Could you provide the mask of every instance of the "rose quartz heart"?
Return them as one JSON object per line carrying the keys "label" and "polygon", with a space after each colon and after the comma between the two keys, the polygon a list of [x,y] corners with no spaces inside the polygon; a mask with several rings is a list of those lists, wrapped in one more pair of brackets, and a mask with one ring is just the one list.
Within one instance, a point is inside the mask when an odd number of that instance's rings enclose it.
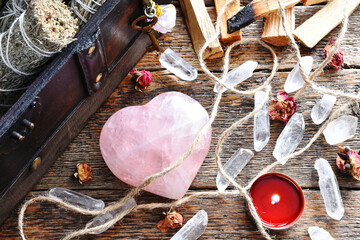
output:
{"label": "rose quartz heart", "polygon": [[[141,106],[135,106],[123,108],[110,117],[103,127],[100,138],[100,146],[103,157],[107,165],[114,174],[122,181],[133,186],[139,186],[146,177],[161,171],[175,162],[182,154],[188,150],[195,138],[202,128],[209,121],[209,116],[207,112],[197,101],[186,95],[178,92],[168,92],[159,95],[146,104]],[[211,139],[211,128],[196,147],[192,154],[179,166],[164,176],[154,181],[143,190],[165,197],[173,199],[178,199],[184,196],[191,184],[204,160],[209,150]]]}

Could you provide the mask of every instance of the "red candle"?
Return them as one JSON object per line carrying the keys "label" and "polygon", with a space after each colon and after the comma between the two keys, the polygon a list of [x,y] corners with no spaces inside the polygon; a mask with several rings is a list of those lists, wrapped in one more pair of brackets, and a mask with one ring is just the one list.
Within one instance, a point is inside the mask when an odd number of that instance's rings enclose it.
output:
{"label": "red candle", "polygon": [[268,228],[278,230],[288,228],[297,222],[303,212],[305,205],[305,201],[303,193],[299,185],[292,179],[284,174],[276,173],[269,173],[261,176],[253,183],[250,189],[250,195],[263,225]]}

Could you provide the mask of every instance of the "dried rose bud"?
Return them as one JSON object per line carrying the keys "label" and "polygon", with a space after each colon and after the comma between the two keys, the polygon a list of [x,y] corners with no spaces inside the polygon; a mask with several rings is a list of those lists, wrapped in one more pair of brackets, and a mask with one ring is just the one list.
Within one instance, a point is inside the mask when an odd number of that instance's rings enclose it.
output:
{"label": "dried rose bud", "polygon": [[167,232],[170,228],[173,229],[182,227],[184,220],[184,218],[182,214],[177,212],[171,208],[170,209],[167,213],[163,213],[166,215],[165,218],[166,219],[161,220],[157,223],[157,227],[163,232]]}
{"label": "dried rose bud", "polygon": [[348,147],[338,147],[339,152],[336,161],[336,163],[341,172],[345,172],[346,171],[350,173],[355,179],[360,180],[360,151],[354,151]]}
{"label": "dried rose bud", "polygon": [[282,92],[277,94],[277,99],[272,101],[269,107],[269,115],[271,120],[279,120],[285,122],[287,122],[296,111],[297,107],[297,105],[293,97],[288,97],[288,95],[286,92]]}
{"label": "dried rose bud", "polygon": [[133,75],[133,79],[135,80],[136,84],[135,89],[142,92],[142,90],[147,88],[150,84],[152,80],[151,78],[151,74],[149,71],[143,70],[141,71],[134,70],[130,71],[130,74]]}
{"label": "dried rose bud", "polygon": [[[328,64],[331,67],[336,70],[340,69],[340,68],[344,67],[344,57],[342,49],[339,47],[337,51],[333,56],[331,60]],[[330,40],[330,43],[325,46],[324,50],[325,54],[325,58],[327,58],[329,53],[333,48],[335,45],[336,40],[332,39],[334,40]]]}
{"label": "dried rose bud", "polygon": [[80,164],[77,164],[77,172],[75,173],[74,174],[75,177],[79,179],[79,181],[81,184],[85,182],[93,179],[92,170],[92,168],[88,165],[84,163]]}

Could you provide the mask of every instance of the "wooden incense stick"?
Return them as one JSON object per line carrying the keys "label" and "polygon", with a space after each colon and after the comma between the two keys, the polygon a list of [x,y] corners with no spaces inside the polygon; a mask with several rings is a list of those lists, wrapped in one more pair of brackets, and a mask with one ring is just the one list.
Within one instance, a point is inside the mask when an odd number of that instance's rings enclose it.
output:
{"label": "wooden incense stick", "polygon": [[[284,46],[288,45],[290,41],[282,25],[282,21],[281,16],[277,13],[273,13],[266,17],[265,16],[263,31],[261,38],[264,41],[270,44],[277,46]],[[294,7],[290,7],[292,8],[285,9],[285,12],[286,26],[288,26],[291,33],[294,31],[295,25],[295,14]]]}
{"label": "wooden incense stick", "polygon": [[325,2],[328,0],[301,0],[303,1],[303,5],[306,6],[307,6],[319,3]]}
{"label": "wooden incense stick", "polygon": [[310,18],[297,28],[295,30],[293,34],[297,40],[309,48],[312,48],[333,29],[343,21],[344,15],[344,8],[347,3],[346,9],[350,15],[360,4],[360,0],[353,0],[349,1],[343,0],[333,0],[328,2],[325,6]]}
{"label": "wooden incense stick", "polygon": [[[277,0],[254,0],[247,5],[240,11],[235,15],[227,20],[228,29],[228,33],[232,33],[248,25],[257,19],[268,15],[273,12],[278,11],[280,7]],[[302,0],[282,0],[283,4],[285,8],[289,8],[294,6]]]}
{"label": "wooden incense stick", "polygon": [[[225,43],[229,43],[241,40],[241,30],[239,30],[231,34],[228,34],[227,29],[227,19],[237,13],[240,9],[240,2],[238,1],[234,1],[233,3],[228,6],[223,15],[221,19],[220,26],[221,37],[221,41]],[[221,10],[228,0],[214,0],[217,14],[218,16]]]}
{"label": "wooden incense stick", "polygon": [[[190,33],[194,48],[197,54],[201,48],[205,41],[215,34],[215,30],[203,0],[180,0],[181,7],[186,21],[189,32]],[[223,51],[220,44],[218,38],[211,43],[204,53],[204,58],[217,58],[223,56]]]}

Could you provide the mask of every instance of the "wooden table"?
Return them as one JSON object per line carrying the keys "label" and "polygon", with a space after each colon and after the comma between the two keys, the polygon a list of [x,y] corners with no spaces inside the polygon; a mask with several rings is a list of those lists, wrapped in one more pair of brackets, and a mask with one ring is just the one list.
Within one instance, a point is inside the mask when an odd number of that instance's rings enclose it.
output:
{"label": "wooden table", "polygon": [[[170,47],[199,70],[198,79],[192,82],[183,82],[160,66],[156,52],[146,54],[135,68],[150,70],[153,76],[153,82],[145,93],[137,92],[129,77],[123,81],[98,111],[90,119],[87,125],[72,142],[67,149],[48,172],[28,195],[26,199],[42,194],[54,187],[64,187],[101,199],[108,203],[118,200],[128,192],[130,187],[116,178],[105,165],[99,149],[99,138],[102,127],[107,119],[118,110],[124,107],[146,103],[158,94],[169,91],[179,91],[189,95],[200,102],[207,110],[211,110],[214,97],[213,84],[201,70],[194,52],[179,4],[174,0],[177,10],[177,25],[173,32],[161,37],[160,41],[163,47]],[[307,152],[282,166],[278,166],[274,171],[286,174],[295,179],[302,187],[306,198],[306,206],[304,214],[296,225],[288,230],[272,233],[278,239],[309,239],[307,228],[311,226],[318,226],[326,229],[337,239],[360,239],[360,210],[358,206],[360,199],[360,183],[354,180],[348,175],[340,173],[335,164],[336,146],[329,146],[322,135]],[[262,237],[247,215],[247,209],[241,197],[198,198],[176,209],[188,219],[200,209],[207,210],[209,217],[209,223],[206,232],[200,239],[256,239]],[[25,229],[28,239],[58,239],[70,232],[83,227],[93,217],[79,215],[59,208],[49,202],[31,205],[26,214],[26,225]],[[217,170],[214,160],[214,148],[220,134],[236,120],[246,115],[253,107],[253,98],[239,97],[227,91],[222,100],[219,114],[213,126],[212,146],[209,153],[188,192],[212,190],[216,189],[215,181]],[[346,66],[342,71],[326,70],[318,80],[319,84],[330,88],[353,92],[359,91],[360,81],[360,50],[359,35],[360,12],[358,8],[350,18],[350,25],[343,44]],[[176,232],[161,233],[155,224],[163,217],[164,208],[148,211],[134,212],[103,234],[82,237],[81,239],[168,239]],[[326,214],[323,200],[318,187],[318,176],[314,166],[314,162],[319,156],[329,160],[338,179],[345,208],[345,215],[341,221],[332,220]],[[255,60],[259,62],[255,75],[241,85],[239,89],[248,89],[262,83],[269,74],[272,64],[270,53],[259,45],[254,43],[241,46],[234,50],[231,67],[235,67],[247,60]],[[272,151],[284,124],[277,122],[271,122],[271,138],[264,150],[256,154],[237,179],[243,186],[265,166],[273,162]],[[252,120],[233,133],[225,144],[222,153],[223,161],[231,156],[239,147],[253,149],[252,132],[253,125]],[[307,90],[301,99],[297,99],[298,111],[303,113],[306,123],[306,131],[300,147],[304,146],[319,127],[311,122],[310,113],[313,104],[320,96],[312,90]],[[272,85],[274,95],[283,88],[283,84],[289,72],[296,63],[291,47],[275,48],[278,55],[281,65]],[[17,226],[19,208],[15,208],[11,215],[0,227],[0,239],[20,239]],[[302,55],[313,55],[315,68],[324,57],[323,48],[328,41],[338,35],[339,26],[313,49],[301,48]],[[84,161],[93,168],[94,179],[82,185],[72,178],[76,164]],[[322,7],[317,5],[308,7],[296,6],[296,27]],[[243,30],[243,38],[260,38],[263,21],[259,20]],[[137,203],[164,202],[168,200],[143,192],[137,198]],[[209,69],[217,73],[221,72],[222,60],[213,60],[208,62]],[[357,135],[345,143],[354,148],[360,148],[359,129]],[[215,10],[213,1],[206,0],[211,18],[215,21]],[[339,99],[338,104],[345,100]]]}

